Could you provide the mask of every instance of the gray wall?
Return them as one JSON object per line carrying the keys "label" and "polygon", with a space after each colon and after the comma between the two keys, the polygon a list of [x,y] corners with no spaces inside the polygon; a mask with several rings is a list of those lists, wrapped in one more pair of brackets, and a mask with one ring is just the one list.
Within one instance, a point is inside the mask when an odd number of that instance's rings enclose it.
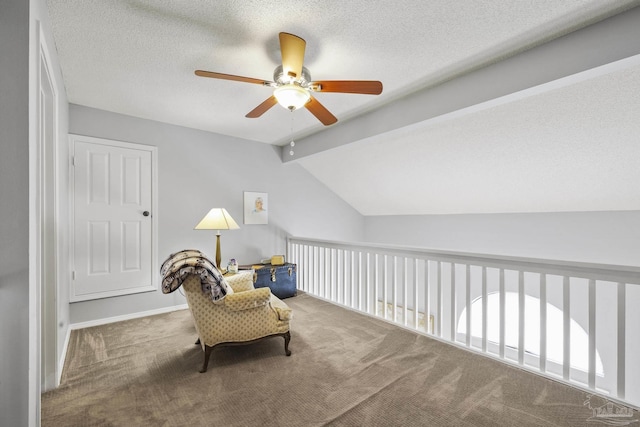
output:
{"label": "gray wall", "polygon": [[414,216],[374,216],[365,218],[365,240],[369,242],[397,244],[444,250],[574,261],[636,266],[640,266],[640,211],[612,211],[608,212],[527,213],[513,214],[436,215]]}
{"label": "gray wall", "polygon": [[[351,241],[363,239],[364,218],[297,164],[282,164],[277,148],[269,145],[122,115],[77,105],[70,105],[70,133],[143,144],[158,147],[159,205],[155,214],[159,223],[158,258],[159,264],[171,253],[187,248],[198,248],[215,257],[215,232],[192,230],[198,221],[213,207],[225,207],[240,225],[240,230],[223,231],[221,239],[223,265],[231,256],[243,264],[254,263],[273,254],[285,254],[287,235]],[[75,303],[71,303],[71,323],[77,323],[184,304],[185,300],[179,292],[167,295],[157,291],[153,292]],[[243,225],[243,195],[244,191],[268,192],[269,225]]]}
{"label": "gray wall", "polygon": [[0,156],[0,289],[0,426],[15,426],[28,425],[29,319],[29,115],[29,3],[24,1],[3,1],[0,5],[0,100],[0,145],[2,152]]}
{"label": "gray wall", "polygon": [[[21,426],[37,422],[37,402],[39,398],[37,386],[40,381],[37,362],[38,338],[34,330],[30,331],[30,323],[36,328],[34,321],[39,307],[33,303],[34,312],[30,313],[30,301],[35,303],[36,295],[30,292],[30,281],[36,276],[34,248],[33,244],[36,238],[34,217],[36,164],[33,152],[37,138],[37,104],[38,58],[41,39],[47,45],[54,83],[58,96],[58,137],[63,143],[60,155],[66,157],[66,139],[68,116],[68,105],[49,24],[45,0],[5,0],[0,3],[0,110],[0,245],[0,426]],[[60,361],[68,326],[69,309],[66,289],[58,289],[57,324],[59,328],[57,339],[57,357]],[[56,183],[58,192],[67,188],[66,166],[57,165],[62,178]],[[65,207],[66,194],[59,194],[60,209],[57,215],[64,218],[69,214]],[[58,275],[65,275],[67,257],[58,258]],[[56,243],[58,250],[67,246],[63,235]],[[58,230],[63,234],[67,228],[63,225]],[[32,368],[32,379],[28,376]]]}

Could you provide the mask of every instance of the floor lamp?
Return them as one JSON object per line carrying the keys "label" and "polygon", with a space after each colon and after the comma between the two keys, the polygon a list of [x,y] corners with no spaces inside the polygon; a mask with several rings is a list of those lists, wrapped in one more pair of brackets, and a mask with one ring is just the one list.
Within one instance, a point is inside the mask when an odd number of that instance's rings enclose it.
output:
{"label": "floor lamp", "polygon": [[195,227],[196,230],[217,230],[216,253],[216,267],[222,272],[221,265],[220,230],[231,230],[240,228],[238,225],[230,215],[224,208],[212,208],[205,216]]}

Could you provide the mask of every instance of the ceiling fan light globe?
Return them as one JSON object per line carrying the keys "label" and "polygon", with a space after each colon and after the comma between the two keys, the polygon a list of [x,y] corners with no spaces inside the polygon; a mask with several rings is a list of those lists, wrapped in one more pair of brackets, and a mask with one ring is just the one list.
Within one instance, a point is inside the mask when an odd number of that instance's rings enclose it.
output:
{"label": "ceiling fan light globe", "polygon": [[310,94],[306,89],[294,84],[286,84],[275,89],[273,95],[281,106],[292,111],[302,107],[310,100]]}

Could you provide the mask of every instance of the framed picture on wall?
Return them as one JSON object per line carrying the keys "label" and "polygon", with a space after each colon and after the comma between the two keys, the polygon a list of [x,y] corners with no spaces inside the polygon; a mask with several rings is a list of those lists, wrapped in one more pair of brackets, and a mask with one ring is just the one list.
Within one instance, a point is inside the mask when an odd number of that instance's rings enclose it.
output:
{"label": "framed picture on wall", "polygon": [[268,194],[261,192],[244,192],[244,224],[268,224]]}

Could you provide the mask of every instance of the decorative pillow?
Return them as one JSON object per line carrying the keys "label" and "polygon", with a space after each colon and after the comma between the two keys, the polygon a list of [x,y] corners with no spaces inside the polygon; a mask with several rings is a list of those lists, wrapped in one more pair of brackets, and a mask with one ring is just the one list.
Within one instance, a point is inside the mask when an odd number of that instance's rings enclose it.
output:
{"label": "decorative pillow", "polygon": [[232,288],[235,293],[242,292],[254,289],[253,280],[253,275],[249,273],[242,272],[226,277],[227,283]]}

